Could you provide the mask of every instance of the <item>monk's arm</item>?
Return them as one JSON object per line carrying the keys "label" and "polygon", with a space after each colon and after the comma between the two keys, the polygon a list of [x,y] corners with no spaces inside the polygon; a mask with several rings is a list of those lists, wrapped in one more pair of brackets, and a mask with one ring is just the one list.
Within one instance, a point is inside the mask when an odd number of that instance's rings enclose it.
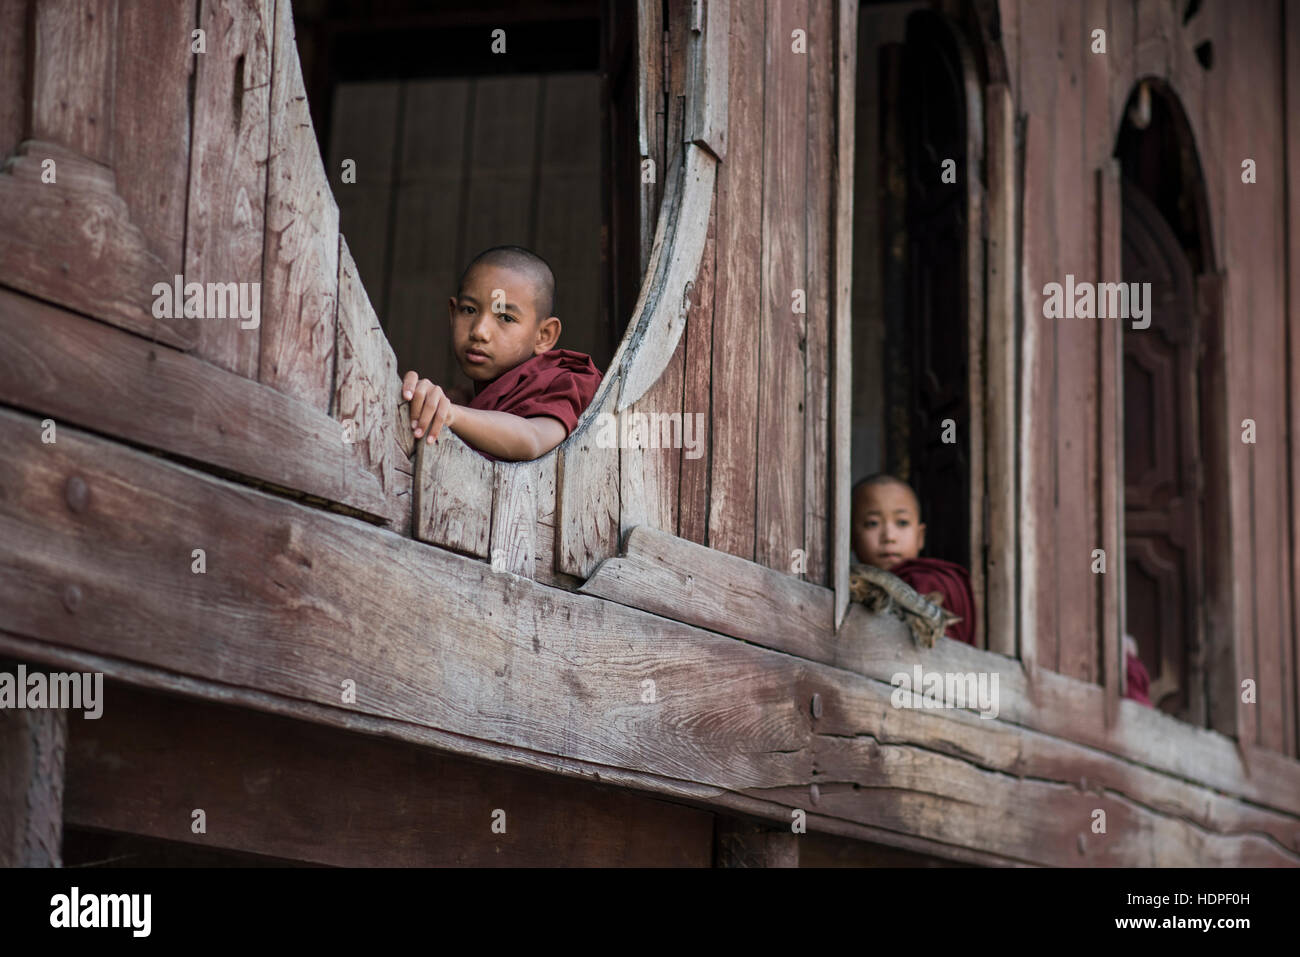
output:
{"label": "monk's arm", "polygon": [[524,418],[510,413],[475,409],[454,404],[447,426],[467,443],[487,454],[501,460],[522,461],[535,459],[554,448],[567,437],[567,430],[559,420],[546,416]]}

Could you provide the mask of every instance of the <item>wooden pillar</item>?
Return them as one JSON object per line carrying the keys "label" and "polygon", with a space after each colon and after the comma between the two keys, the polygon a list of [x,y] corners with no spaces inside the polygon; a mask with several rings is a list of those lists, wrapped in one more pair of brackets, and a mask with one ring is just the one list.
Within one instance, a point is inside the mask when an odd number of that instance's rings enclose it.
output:
{"label": "wooden pillar", "polygon": [[67,728],[65,711],[57,709],[21,710],[6,708],[0,710],[0,867],[61,867],[64,760]]}
{"label": "wooden pillar", "polygon": [[789,830],[744,820],[718,817],[715,823],[714,866],[739,868],[758,867],[794,868],[799,866],[799,835]]}

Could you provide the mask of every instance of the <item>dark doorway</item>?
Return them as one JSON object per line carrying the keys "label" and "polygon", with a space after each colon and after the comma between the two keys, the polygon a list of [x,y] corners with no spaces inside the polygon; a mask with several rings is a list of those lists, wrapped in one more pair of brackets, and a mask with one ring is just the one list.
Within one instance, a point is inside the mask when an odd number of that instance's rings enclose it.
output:
{"label": "dark doorway", "polygon": [[1116,152],[1123,168],[1122,265],[1124,282],[1150,283],[1150,327],[1141,330],[1123,322],[1124,438],[1124,518],[1126,631],[1134,637],[1152,680],[1150,694],[1154,706],[1193,723],[1217,726],[1224,721],[1222,693],[1215,690],[1214,664],[1232,644],[1220,605],[1225,602],[1230,562],[1227,557],[1224,404],[1220,393],[1222,358],[1221,311],[1208,241],[1208,212],[1199,162],[1188,125],[1173,92],[1156,80],[1142,82],[1130,97]]}

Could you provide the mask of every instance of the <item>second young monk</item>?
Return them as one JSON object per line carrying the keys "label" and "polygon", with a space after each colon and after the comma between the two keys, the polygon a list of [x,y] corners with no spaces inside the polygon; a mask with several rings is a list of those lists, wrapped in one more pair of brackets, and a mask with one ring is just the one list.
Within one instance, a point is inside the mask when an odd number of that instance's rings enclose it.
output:
{"label": "second young monk", "polygon": [[909,485],[896,477],[881,473],[859,481],[852,491],[852,542],[858,561],[892,572],[922,595],[938,594],[943,608],[960,618],[948,631],[948,637],[974,645],[976,641],[975,606],[968,571],[958,564],[937,558],[919,557],[925,541],[925,525],[921,521],[919,501]]}
{"label": "second young monk", "polygon": [[560,320],[554,315],[555,281],[548,264],[533,252],[517,245],[488,249],[474,258],[461,276],[456,296],[448,301],[453,348],[461,370],[473,383],[473,398],[462,396],[411,371],[404,376],[403,397],[411,402],[411,424],[415,437],[433,442],[445,426],[489,459],[533,460],[554,448],[570,434],[603,378],[587,354],[555,348],[561,330]]}

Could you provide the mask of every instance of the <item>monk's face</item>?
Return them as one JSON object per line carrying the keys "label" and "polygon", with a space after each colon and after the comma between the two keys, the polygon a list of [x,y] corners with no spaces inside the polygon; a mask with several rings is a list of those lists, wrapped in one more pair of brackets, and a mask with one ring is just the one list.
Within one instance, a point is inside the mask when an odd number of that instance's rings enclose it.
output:
{"label": "monk's face", "polygon": [[485,382],[492,380],[530,358],[551,348],[558,339],[560,323],[556,317],[540,317],[536,310],[536,293],[532,279],[525,273],[506,266],[483,263],[474,267],[466,277],[458,296],[449,299],[449,313],[454,351],[461,369],[472,381]]}
{"label": "monk's face", "polygon": [[907,560],[917,558],[924,545],[925,525],[919,521],[919,505],[911,489],[902,483],[890,482],[863,486],[857,490],[853,505],[852,545],[859,561],[888,570]]}

